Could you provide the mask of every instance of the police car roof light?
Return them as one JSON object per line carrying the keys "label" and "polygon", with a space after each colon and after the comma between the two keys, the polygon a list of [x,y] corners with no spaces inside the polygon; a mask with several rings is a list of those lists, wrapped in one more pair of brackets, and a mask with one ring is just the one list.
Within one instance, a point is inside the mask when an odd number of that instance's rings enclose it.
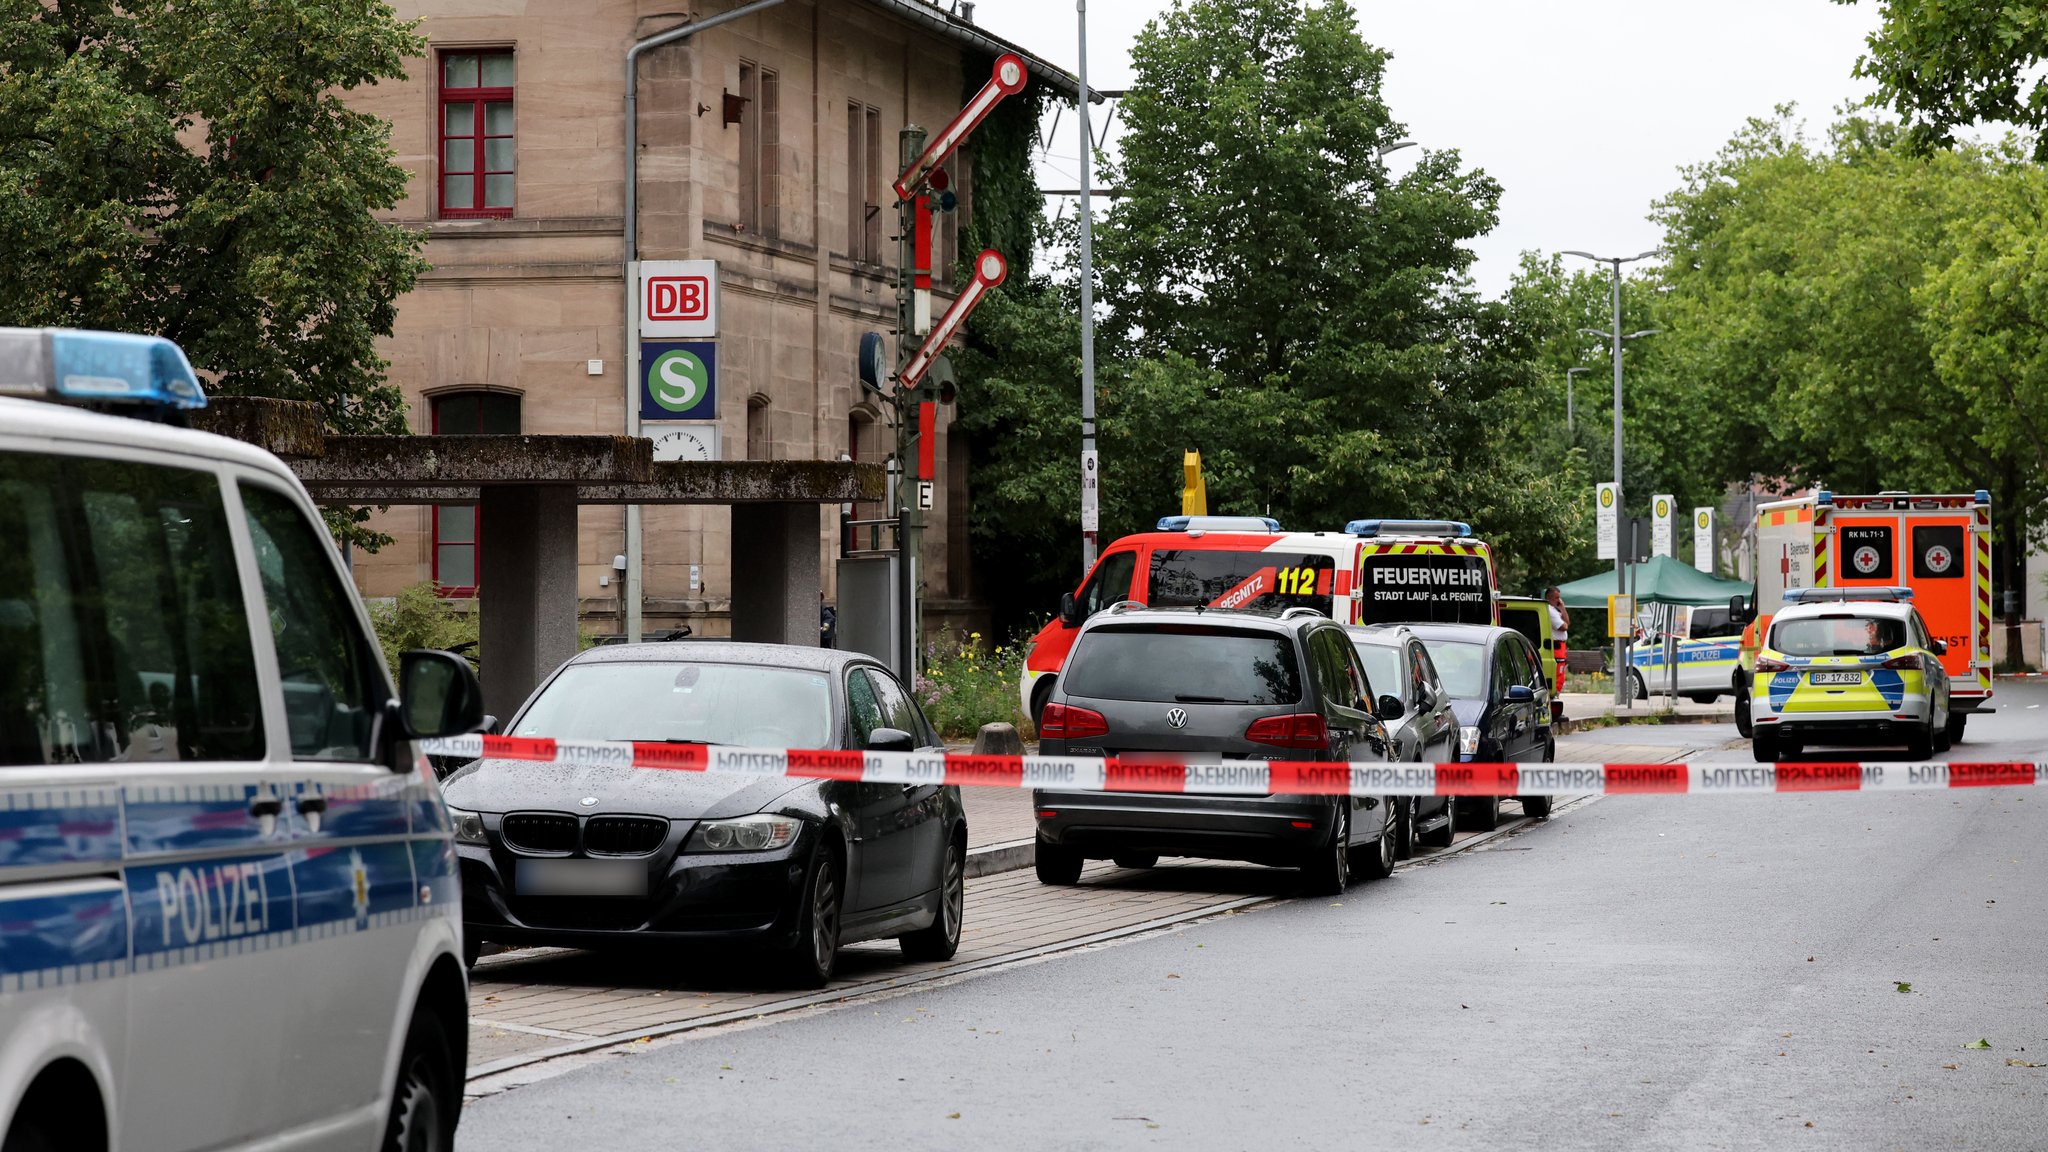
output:
{"label": "police car roof light", "polygon": [[1156,531],[1169,532],[1210,531],[1279,533],[1283,531],[1279,522],[1271,517],[1243,516],[1202,516],[1180,515],[1161,517],[1156,526]]}
{"label": "police car roof light", "polygon": [[1835,502],[1833,492],[1826,490],[1819,490],[1814,493],[1814,498],[1817,505],[1826,506],[1832,506]]}
{"label": "police car roof light", "polygon": [[1856,601],[1907,602],[1913,599],[1912,588],[1900,586],[1877,586],[1873,587],[1844,587],[1788,589],[1783,594],[1783,601],[1788,604],[1819,603],[1835,603]]}
{"label": "police car roof light", "polygon": [[0,328],[0,394],[76,402],[119,402],[181,410],[205,408],[206,397],[184,353],[173,341],[160,337],[98,331],[54,329]]}
{"label": "police car roof light", "polygon": [[1974,492],[1975,503],[1987,506],[1991,504],[1991,496],[1988,490],[1979,489]]}
{"label": "police car roof light", "polygon": [[1408,535],[1458,537],[1470,537],[1474,533],[1468,523],[1444,520],[1362,519],[1347,523],[1344,530],[1346,534],[1357,536]]}

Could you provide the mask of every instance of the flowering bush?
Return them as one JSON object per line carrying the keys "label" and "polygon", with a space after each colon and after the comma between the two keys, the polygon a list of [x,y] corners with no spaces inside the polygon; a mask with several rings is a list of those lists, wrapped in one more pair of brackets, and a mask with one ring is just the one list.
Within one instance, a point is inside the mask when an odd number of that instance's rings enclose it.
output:
{"label": "flowering bush", "polygon": [[1018,684],[1023,665],[1023,650],[1014,644],[988,647],[979,632],[971,632],[955,641],[941,641],[926,648],[925,671],[916,678],[916,693],[927,718],[947,739],[971,739],[984,723],[1012,722],[1027,739],[1031,735],[1028,721],[1021,713],[1018,702]]}

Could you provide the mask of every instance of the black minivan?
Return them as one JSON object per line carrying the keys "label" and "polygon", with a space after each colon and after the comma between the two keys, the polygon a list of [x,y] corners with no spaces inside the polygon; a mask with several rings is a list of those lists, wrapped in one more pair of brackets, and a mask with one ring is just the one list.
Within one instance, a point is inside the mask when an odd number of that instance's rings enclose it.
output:
{"label": "black minivan", "polygon": [[[1082,629],[1039,725],[1041,755],[1142,757],[1146,754],[1224,760],[1388,760],[1392,749],[1382,715],[1398,715],[1399,697],[1375,695],[1344,629],[1313,609],[1295,608],[1273,615],[1205,609],[1153,609],[1122,603],[1092,617]],[[1386,797],[1228,796],[1140,793],[1076,793],[1035,791],[1037,876],[1047,884],[1075,884],[1087,858],[1109,858],[1126,867],[1152,867],[1162,855],[1231,859],[1302,869],[1309,887],[1320,894],[1344,891],[1354,870],[1367,879],[1386,876],[1395,862],[1397,809]]]}

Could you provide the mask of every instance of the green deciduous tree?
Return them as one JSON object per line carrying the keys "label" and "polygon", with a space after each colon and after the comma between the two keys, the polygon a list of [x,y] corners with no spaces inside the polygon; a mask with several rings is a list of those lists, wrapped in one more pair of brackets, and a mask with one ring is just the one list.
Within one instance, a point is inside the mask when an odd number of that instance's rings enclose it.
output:
{"label": "green deciduous tree", "polygon": [[98,327],[163,334],[179,342],[216,392],[317,401],[336,432],[404,431],[402,398],[386,384],[375,340],[391,333],[396,300],[423,270],[419,237],[375,215],[401,200],[406,173],[393,163],[386,124],[346,106],[340,93],[404,74],[404,59],[423,53],[425,43],[380,0],[216,0],[195,4],[156,0],[0,0],[0,241],[8,274],[0,279],[0,324]]}
{"label": "green deciduous tree", "polygon": [[1661,328],[1652,371],[1674,395],[1696,391],[1701,424],[1654,430],[1667,444],[1698,434],[1709,474],[1847,491],[1989,489],[1994,494],[2001,585],[2017,588],[2028,535],[2048,499],[2048,377],[2035,349],[2048,318],[2048,281],[2034,272],[2048,182],[2017,146],[1925,152],[1905,146],[1898,127],[1852,119],[1836,126],[1823,145],[1807,140],[1785,108],[1775,118],[1751,122],[1715,159],[1687,171],[1684,185],[1657,205],[1670,253],[1654,312]]}
{"label": "green deciduous tree", "polygon": [[[1958,2],[1951,0],[1881,0],[1882,24],[1868,39],[1869,52],[1857,62],[1856,74],[1878,81],[1877,101],[1896,110],[1908,125],[1916,145],[1946,145],[1957,128],[1985,122],[2010,122],[2038,130],[2048,128],[2048,81],[2037,67],[2048,57],[2048,9],[2036,3]],[[2036,142],[2035,159],[2048,159],[2048,136]],[[1835,0],[1850,5],[1858,0]]]}
{"label": "green deciduous tree", "polygon": [[[1160,515],[1178,512],[1183,451],[1201,450],[1213,513],[1271,513],[1293,528],[1333,530],[1360,516],[1462,517],[1499,544],[1511,582],[1555,576],[1577,521],[1577,479],[1543,467],[1523,446],[1535,423],[1534,343],[1512,304],[1481,300],[1468,281],[1469,241],[1494,226],[1500,188],[1449,150],[1425,152],[1399,179],[1390,175],[1381,151],[1403,135],[1380,95],[1386,55],[1361,39],[1351,7],[1335,0],[1179,0],[1140,35],[1133,54],[1137,78],[1123,100],[1122,158],[1105,172],[1125,193],[1097,231],[1097,273],[1106,310],[1099,333],[1098,397],[1106,538],[1147,527]],[[1078,438],[1078,344],[1070,268],[1064,281],[1012,287],[976,321],[977,356],[963,371],[963,418],[976,433],[976,534],[1001,544],[1012,569],[1018,537],[1045,540],[1052,574],[1025,613],[1039,617],[1076,574],[1073,471]]]}

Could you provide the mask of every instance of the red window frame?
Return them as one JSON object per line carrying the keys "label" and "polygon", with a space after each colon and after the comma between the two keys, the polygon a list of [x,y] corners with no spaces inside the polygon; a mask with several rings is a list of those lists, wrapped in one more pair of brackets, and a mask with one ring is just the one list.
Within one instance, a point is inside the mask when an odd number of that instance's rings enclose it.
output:
{"label": "red window frame", "polygon": [[[467,599],[477,596],[478,586],[475,582],[465,585],[443,585],[441,575],[441,556],[444,548],[465,547],[470,548],[472,581],[480,577],[481,549],[481,527],[480,504],[454,505],[472,509],[470,539],[442,541],[442,504],[431,505],[430,559],[432,579],[439,596],[452,599]],[[460,435],[479,434],[486,431],[486,416],[480,396],[496,395],[502,398],[505,394],[480,393],[463,390],[429,397],[430,433]],[[465,397],[479,397],[476,426],[467,428],[442,429],[442,401]]]}
{"label": "red window frame", "polygon": [[[516,116],[515,85],[456,87],[446,84],[448,60],[460,56],[477,58],[479,83],[484,59],[497,57],[512,58],[512,50],[470,50],[443,51],[436,59],[442,83],[438,95],[436,137],[440,146],[436,154],[437,171],[436,194],[441,219],[510,218],[514,213],[514,205],[484,206],[489,175],[513,176],[514,201],[516,205]],[[450,206],[448,199],[448,144],[464,140],[470,143],[470,169],[453,175],[471,179],[471,195],[467,206]],[[486,134],[486,107],[494,102],[513,105],[514,126],[511,133]],[[491,169],[486,168],[487,142],[494,139],[512,140],[515,154],[513,168]],[[471,105],[469,132],[465,135],[449,133],[450,105]]]}

